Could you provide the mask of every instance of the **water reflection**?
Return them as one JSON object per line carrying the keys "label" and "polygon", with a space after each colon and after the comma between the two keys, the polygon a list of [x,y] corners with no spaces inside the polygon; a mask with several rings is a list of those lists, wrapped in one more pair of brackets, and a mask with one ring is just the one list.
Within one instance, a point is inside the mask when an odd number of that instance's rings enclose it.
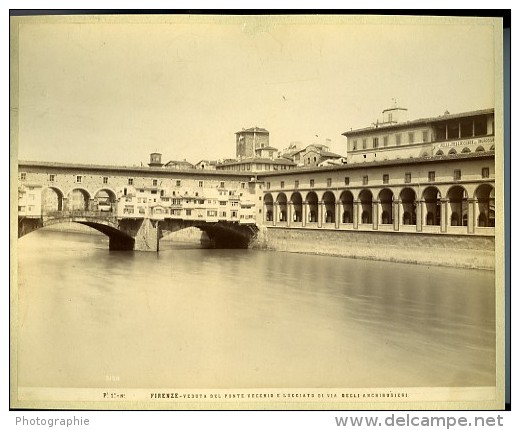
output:
{"label": "water reflection", "polygon": [[240,250],[205,250],[193,245],[162,244],[160,253],[109,252],[104,236],[49,232],[42,230],[30,234],[19,241],[19,385],[25,386],[96,387],[107,385],[106,376],[116,376],[120,379],[110,384],[123,387],[369,387],[402,386],[463,386],[494,385],[495,354],[494,273],[488,272],[366,261],[321,256]]}

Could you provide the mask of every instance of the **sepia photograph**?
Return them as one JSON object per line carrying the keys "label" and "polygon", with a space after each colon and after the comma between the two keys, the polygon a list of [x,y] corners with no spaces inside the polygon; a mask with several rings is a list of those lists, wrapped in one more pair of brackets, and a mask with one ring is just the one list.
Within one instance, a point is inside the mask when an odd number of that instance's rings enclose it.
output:
{"label": "sepia photograph", "polygon": [[10,277],[10,407],[14,409],[191,410],[446,410],[505,409],[504,143],[503,18],[387,15],[179,14],[34,14],[10,13]]}

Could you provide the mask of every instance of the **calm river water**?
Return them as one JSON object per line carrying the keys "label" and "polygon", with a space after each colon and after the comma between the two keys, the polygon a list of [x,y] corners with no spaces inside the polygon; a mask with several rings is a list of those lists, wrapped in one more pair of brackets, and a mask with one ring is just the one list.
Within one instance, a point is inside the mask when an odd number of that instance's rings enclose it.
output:
{"label": "calm river water", "polygon": [[466,386],[495,385],[495,352],[494,272],[490,272],[357,260],[322,256],[249,250],[206,250],[194,245],[162,243],[160,253],[128,252],[110,252],[105,236],[39,230],[19,240],[19,311],[18,382],[20,386],[45,387],[106,387],[108,379],[112,387],[159,388],[208,388]]}

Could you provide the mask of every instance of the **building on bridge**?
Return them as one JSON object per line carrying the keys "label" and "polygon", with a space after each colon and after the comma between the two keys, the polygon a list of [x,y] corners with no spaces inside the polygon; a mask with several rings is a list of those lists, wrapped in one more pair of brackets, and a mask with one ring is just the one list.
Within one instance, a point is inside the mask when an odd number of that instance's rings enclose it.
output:
{"label": "building on bridge", "polygon": [[150,168],[142,167],[103,166],[37,162],[19,162],[19,217],[30,217],[37,218],[60,212],[100,212],[111,213],[122,218],[174,218],[194,220],[223,221],[242,223],[256,223],[255,203],[258,184],[249,174],[225,173],[214,171],[165,169],[160,167]]}

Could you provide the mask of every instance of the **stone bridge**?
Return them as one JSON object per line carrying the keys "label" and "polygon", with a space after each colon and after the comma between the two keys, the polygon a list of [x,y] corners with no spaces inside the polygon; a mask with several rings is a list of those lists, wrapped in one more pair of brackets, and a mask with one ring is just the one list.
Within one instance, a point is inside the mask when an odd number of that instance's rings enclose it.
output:
{"label": "stone bridge", "polygon": [[108,236],[110,250],[159,251],[159,240],[167,234],[189,227],[195,227],[206,233],[211,245],[216,248],[247,248],[252,239],[256,236],[258,229],[256,225],[252,224],[243,225],[237,222],[220,221],[212,222],[192,220],[171,219],[135,218],[119,218],[111,212],[95,211],[56,211],[47,213],[40,217],[19,217],[18,224],[18,234],[19,238],[35,230],[52,225],[67,222],[74,222],[88,226]]}

